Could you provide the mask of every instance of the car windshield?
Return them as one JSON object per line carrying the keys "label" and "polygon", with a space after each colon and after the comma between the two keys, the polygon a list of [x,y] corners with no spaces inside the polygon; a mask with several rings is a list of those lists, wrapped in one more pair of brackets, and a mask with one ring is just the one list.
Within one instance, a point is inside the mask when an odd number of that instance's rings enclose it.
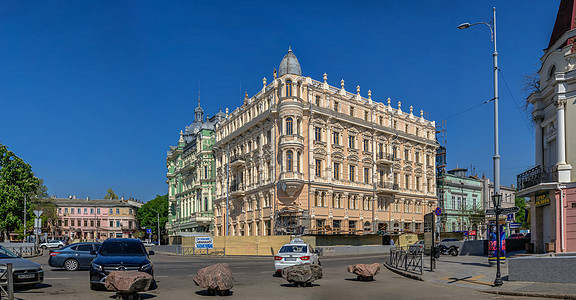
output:
{"label": "car windshield", "polygon": [[1,246],[0,247],[0,259],[5,258],[18,258],[18,255],[15,254],[6,248]]}
{"label": "car windshield", "polygon": [[141,242],[110,242],[108,243],[103,243],[99,251],[99,254],[105,256],[143,256],[147,255],[146,251]]}
{"label": "car windshield", "polygon": [[306,253],[307,251],[307,246],[305,245],[284,245],[280,250],[279,252],[282,253]]}

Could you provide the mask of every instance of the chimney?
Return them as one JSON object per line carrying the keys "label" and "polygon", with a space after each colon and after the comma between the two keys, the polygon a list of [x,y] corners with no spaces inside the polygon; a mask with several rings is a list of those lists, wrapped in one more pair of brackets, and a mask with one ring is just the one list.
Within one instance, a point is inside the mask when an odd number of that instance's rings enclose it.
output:
{"label": "chimney", "polygon": [[86,197],[86,200],[89,201],[90,201],[90,197]]}

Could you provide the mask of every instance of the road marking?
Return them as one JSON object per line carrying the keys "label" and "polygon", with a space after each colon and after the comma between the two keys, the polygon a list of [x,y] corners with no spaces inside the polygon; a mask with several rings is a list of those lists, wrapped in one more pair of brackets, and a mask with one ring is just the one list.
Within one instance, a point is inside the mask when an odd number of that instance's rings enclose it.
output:
{"label": "road marking", "polygon": [[488,286],[493,286],[493,284],[488,282],[481,281],[477,280],[487,276],[483,275],[479,275],[481,276],[469,277],[471,276],[461,278],[451,277],[444,277],[440,279],[445,280],[446,280],[448,284],[453,283],[461,283],[459,282],[465,283]]}
{"label": "road marking", "polygon": [[70,278],[45,278],[45,280],[68,280],[72,278]]}
{"label": "road marking", "polygon": [[170,276],[162,275],[164,276],[155,276],[153,277],[160,278],[165,278]]}
{"label": "road marking", "polygon": [[268,273],[274,273],[271,271],[264,271],[259,273],[263,274]]}

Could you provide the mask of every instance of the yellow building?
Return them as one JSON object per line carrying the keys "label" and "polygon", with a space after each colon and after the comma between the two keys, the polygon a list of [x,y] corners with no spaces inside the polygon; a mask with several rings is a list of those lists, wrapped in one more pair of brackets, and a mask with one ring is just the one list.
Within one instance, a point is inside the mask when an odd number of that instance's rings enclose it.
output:
{"label": "yellow building", "polygon": [[[325,73],[322,82],[301,75],[300,63],[290,49],[282,60],[278,71],[270,84],[264,77],[262,90],[252,97],[245,96],[243,105],[231,113],[216,126],[216,166],[215,235],[225,235],[227,219],[229,223],[229,235],[269,235],[315,233],[325,234],[346,233],[360,234],[381,231],[423,231],[423,216],[436,208],[435,175],[435,123],[424,119],[423,114],[414,115],[412,106],[404,113],[399,102],[397,108],[392,108],[390,98],[386,104],[372,100],[370,90],[367,98],[361,96],[359,85],[355,94],[345,90],[344,79],[339,88],[328,85]],[[229,203],[229,218],[226,217],[226,203]]]}

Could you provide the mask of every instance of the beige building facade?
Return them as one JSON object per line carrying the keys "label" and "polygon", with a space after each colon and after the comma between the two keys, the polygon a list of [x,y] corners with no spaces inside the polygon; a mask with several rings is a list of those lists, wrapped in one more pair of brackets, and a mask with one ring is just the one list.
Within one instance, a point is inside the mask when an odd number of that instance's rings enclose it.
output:
{"label": "beige building facade", "polygon": [[389,98],[386,104],[372,100],[370,90],[367,98],[360,95],[360,86],[356,87],[356,93],[346,92],[344,79],[339,88],[328,85],[325,73],[322,82],[303,76],[296,57],[290,49],[283,59],[270,84],[264,77],[262,90],[252,97],[245,96],[243,105],[225,117],[216,127],[216,166],[215,235],[225,235],[228,223],[228,235],[249,236],[295,234],[359,234],[381,232],[423,232],[423,214],[430,213],[437,205],[435,182],[435,122],[424,119],[422,111],[416,116],[411,106],[406,112],[402,110],[400,101],[394,109]]}

